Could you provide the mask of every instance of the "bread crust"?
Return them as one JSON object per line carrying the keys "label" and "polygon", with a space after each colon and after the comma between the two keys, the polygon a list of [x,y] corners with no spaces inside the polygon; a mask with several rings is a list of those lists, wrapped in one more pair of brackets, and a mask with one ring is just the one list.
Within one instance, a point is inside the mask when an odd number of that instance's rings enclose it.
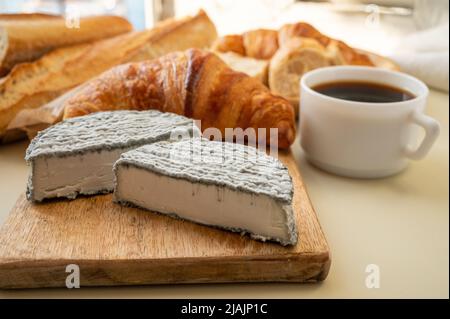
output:
{"label": "bread crust", "polygon": [[270,59],[275,53],[278,48],[278,34],[276,30],[261,29],[257,29],[246,32],[241,35],[228,35],[218,38],[214,43],[211,48],[213,51],[222,52],[233,52],[245,56],[257,59]]}
{"label": "bread crust", "polygon": [[60,15],[56,15],[43,13],[13,13],[9,14],[7,13],[4,13],[0,14],[0,20],[7,21],[12,21],[21,20],[28,21],[38,19],[60,19],[61,17]]}
{"label": "bread crust", "polygon": [[246,54],[242,35],[228,35],[221,37],[216,40],[211,47],[212,51],[225,52],[231,52],[245,56]]}
{"label": "bread crust", "polygon": [[[335,64],[363,65],[368,66],[375,66],[367,55],[359,52],[342,41],[331,38],[323,34],[311,25],[300,21],[299,23],[287,24],[281,27],[278,31],[274,30],[260,29],[249,31],[241,35],[229,35],[217,39],[213,49],[220,52],[227,52],[231,51],[242,55],[260,59],[271,59],[279,49],[286,45],[296,38],[307,38],[315,40],[329,51],[329,55],[334,55],[333,60]],[[243,47],[239,48],[238,43],[242,43]]]}
{"label": "bread crust", "polygon": [[246,57],[247,56],[258,59],[270,59],[274,55],[278,48],[278,35],[277,31],[273,30],[263,29],[258,29],[243,33],[243,41],[246,53]]}
{"label": "bread crust", "polygon": [[278,39],[281,47],[282,46],[288,43],[294,38],[299,38],[297,37],[306,38],[310,38],[314,39],[319,42],[322,46],[327,47],[331,40],[332,39],[324,35],[311,25],[303,22],[292,24],[287,24],[282,27],[278,32]]}

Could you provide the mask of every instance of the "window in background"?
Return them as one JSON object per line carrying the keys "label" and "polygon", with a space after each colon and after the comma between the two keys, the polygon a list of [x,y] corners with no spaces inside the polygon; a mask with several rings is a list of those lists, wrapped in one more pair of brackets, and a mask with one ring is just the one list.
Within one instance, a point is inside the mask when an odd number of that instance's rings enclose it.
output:
{"label": "window in background", "polygon": [[144,29],[146,25],[145,20],[145,2],[153,2],[150,0],[18,0],[14,1],[6,0],[0,0],[0,13],[24,13],[39,12],[53,14],[65,14],[69,13],[81,16],[107,14],[116,15],[127,17],[137,30]]}

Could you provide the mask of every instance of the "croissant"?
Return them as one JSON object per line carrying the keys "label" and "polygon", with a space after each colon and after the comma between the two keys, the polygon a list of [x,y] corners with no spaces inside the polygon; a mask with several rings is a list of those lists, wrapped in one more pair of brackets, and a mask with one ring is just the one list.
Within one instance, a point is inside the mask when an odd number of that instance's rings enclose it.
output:
{"label": "croissant", "polygon": [[369,57],[365,54],[357,51],[343,42],[335,40],[328,45],[327,49],[329,53],[333,58],[333,63],[337,65],[351,65],[370,66],[374,66],[374,64]]}
{"label": "croissant", "polygon": [[231,52],[244,56],[246,55],[246,51],[244,46],[243,37],[242,35],[225,35],[225,36],[217,38],[215,42],[211,45],[211,50],[224,53],[229,52]]}
{"label": "croissant", "polygon": [[292,24],[287,24],[283,26],[278,31],[274,30],[259,29],[247,32],[241,35],[228,35],[217,39],[212,47],[213,50],[221,52],[234,52],[242,55],[260,59],[271,59],[279,49],[296,38],[308,38],[313,39],[320,43],[327,50],[333,64],[340,65],[344,64],[374,66],[369,56],[354,49],[343,42],[329,37],[323,34],[311,25],[303,22]]}
{"label": "croissant", "polygon": [[[242,73],[234,71],[213,53],[196,49],[190,49],[183,52],[173,52],[154,60],[121,65],[109,70],[87,84],[83,89],[64,104],[64,118],[79,116],[99,111],[129,109],[138,110],[155,109],[165,112],[170,112],[201,120],[201,129],[216,128],[225,136],[225,128],[255,128],[266,128],[266,136],[255,135],[259,141],[266,141],[271,144],[277,141],[279,148],[288,148],[295,140],[295,120],[294,109],[286,99],[274,95],[259,81]],[[270,128],[278,128],[278,137],[276,141],[270,135]]]}
{"label": "croissant", "polygon": [[270,59],[274,55],[278,48],[278,35],[277,31],[264,29],[255,30],[249,31],[243,34],[243,43],[246,51],[246,55],[253,58],[260,59]]}
{"label": "croissant", "polygon": [[302,22],[293,24],[287,24],[281,27],[278,33],[278,41],[281,47],[282,46],[287,43],[293,38],[299,37],[306,38],[310,38],[314,39],[319,42],[322,46],[327,47],[332,39],[324,35],[310,24]]}
{"label": "croissant", "polygon": [[245,56],[257,59],[269,59],[274,55],[278,48],[278,32],[274,30],[260,29],[249,31],[241,35],[228,35],[218,38],[213,44],[211,48],[213,51],[224,52],[233,52]]}

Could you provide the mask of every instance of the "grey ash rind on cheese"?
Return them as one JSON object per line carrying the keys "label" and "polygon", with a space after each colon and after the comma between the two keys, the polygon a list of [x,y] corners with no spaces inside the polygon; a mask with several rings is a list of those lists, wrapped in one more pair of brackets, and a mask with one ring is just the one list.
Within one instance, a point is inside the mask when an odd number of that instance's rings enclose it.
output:
{"label": "grey ash rind on cheese", "polygon": [[[293,188],[292,180],[287,168],[277,159],[252,147],[238,144],[208,141],[203,139],[187,139],[176,142],[160,142],[144,146],[122,154],[114,166],[115,178],[114,200],[122,204],[136,206],[171,216],[190,220],[200,224],[226,229],[234,232],[249,233],[252,238],[263,241],[269,240],[278,242],[284,245],[294,245],[298,237],[294,212],[292,208]],[[242,207],[230,205],[225,207],[222,199],[205,208],[204,216],[193,216],[184,208],[192,198],[189,190],[184,193],[187,198],[179,199],[175,194],[159,206],[155,202],[169,191],[176,192],[182,188],[192,188],[192,197],[196,191],[197,200],[206,205],[206,198],[221,197],[220,193],[226,191],[226,197],[248,207],[240,212],[241,216],[236,216],[236,224],[228,224],[221,220],[211,216],[215,214],[233,214]],[[167,179],[184,181],[178,185],[173,182],[164,190],[162,180],[158,180],[158,176]],[[241,214],[252,215],[247,220],[247,225]],[[162,192],[153,199],[150,198],[154,192]],[[258,220],[259,216],[266,223],[264,227]],[[199,185],[205,185],[202,196]],[[153,186],[157,181],[161,182],[155,190]],[[133,178],[133,185],[127,183]],[[172,204],[179,200],[178,206]],[[210,186],[214,189],[208,192]]]}
{"label": "grey ash rind on cheese", "polygon": [[122,111],[100,112],[63,121],[39,133],[32,141],[27,149],[25,159],[32,166],[27,187],[27,199],[34,201],[41,201],[46,198],[61,197],[72,199],[81,194],[90,195],[100,193],[112,192],[113,186],[113,180],[112,165],[122,152],[128,151],[146,144],[170,139],[172,133],[176,136],[183,134],[191,136],[198,131],[192,119],[170,113],[164,113],[154,110],[147,111]]}
{"label": "grey ash rind on cheese", "polygon": [[88,151],[99,151],[120,148],[125,148],[157,141],[169,138],[172,131],[182,129],[192,132],[193,120],[171,113],[163,113],[155,110],[143,111],[130,111],[122,110],[118,111],[99,112],[84,116],[68,119],[40,132],[31,142],[26,152],[25,160],[30,161],[39,156],[61,156],[73,155]]}
{"label": "grey ash rind on cheese", "polygon": [[[193,182],[222,186],[256,195],[264,194],[284,203],[291,203],[293,194],[292,180],[287,168],[277,159],[252,147],[234,143],[210,141],[203,139],[189,139],[173,143],[162,142],[144,146],[129,152],[123,153],[115,165],[125,164],[137,166],[160,174],[176,178],[186,179]],[[197,146],[201,151],[200,158],[195,159]]]}

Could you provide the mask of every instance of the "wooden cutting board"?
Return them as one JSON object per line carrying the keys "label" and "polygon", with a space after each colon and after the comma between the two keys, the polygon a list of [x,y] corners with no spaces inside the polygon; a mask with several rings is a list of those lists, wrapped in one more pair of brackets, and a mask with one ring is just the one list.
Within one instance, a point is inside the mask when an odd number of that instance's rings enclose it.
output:
{"label": "wooden cutting board", "polygon": [[79,265],[81,286],[137,285],[152,284],[238,282],[314,282],[326,279],[330,265],[329,249],[319,222],[309,199],[293,156],[289,153],[278,155],[289,169],[295,187],[293,204],[299,230],[299,243],[293,247],[283,247],[277,244],[259,242],[238,234],[203,226],[134,208],[127,208],[111,202],[111,194],[80,198],[72,201],[56,200],[41,204],[31,204],[22,194],[0,231],[0,288],[66,287],[66,265],[73,264]]}

